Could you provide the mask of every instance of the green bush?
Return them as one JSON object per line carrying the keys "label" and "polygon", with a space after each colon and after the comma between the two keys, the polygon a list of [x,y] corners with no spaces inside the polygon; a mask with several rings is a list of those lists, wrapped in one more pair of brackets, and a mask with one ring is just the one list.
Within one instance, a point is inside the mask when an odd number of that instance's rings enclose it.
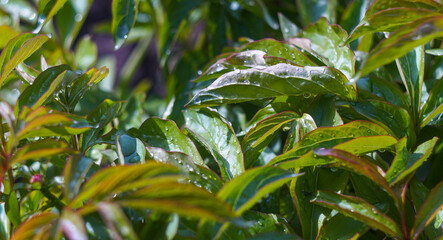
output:
{"label": "green bush", "polygon": [[[443,79],[442,43],[443,31],[443,5],[433,0],[321,1],[299,0],[295,1],[171,0],[112,0],[112,21],[93,24],[91,34],[112,34],[116,50],[126,45],[131,45],[129,57],[120,69],[115,57],[99,55],[97,45],[88,35],[78,36],[92,5],[92,0],[43,0],[37,1],[7,0],[0,2],[0,133],[0,239],[358,239],[442,239],[443,207]],[[165,98],[146,94],[150,88],[150,80],[132,81],[138,69],[146,67],[145,57],[153,47],[166,92]]]}

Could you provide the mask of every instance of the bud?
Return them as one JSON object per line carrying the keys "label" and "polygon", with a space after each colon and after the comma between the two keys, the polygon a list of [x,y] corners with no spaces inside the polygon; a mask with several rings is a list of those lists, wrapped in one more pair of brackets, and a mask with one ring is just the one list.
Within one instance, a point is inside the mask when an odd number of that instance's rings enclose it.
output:
{"label": "bud", "polygon": [[43,179],[43,175],[41,174],[35,174],[37,175],[33,175],[30,180],[31,185],[32,184],[36,182],[41,183]]}

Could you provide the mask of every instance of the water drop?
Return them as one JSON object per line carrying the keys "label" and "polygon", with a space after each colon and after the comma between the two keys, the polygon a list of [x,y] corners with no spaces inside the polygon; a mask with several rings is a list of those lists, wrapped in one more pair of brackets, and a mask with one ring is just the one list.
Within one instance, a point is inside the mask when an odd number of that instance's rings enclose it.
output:
{"label": "water drop", "polygon": [[198,70],[197,73],[199,76],[202,75],[202,70]]}
{"label": "water drop", "polygon": [[232,1],[230,5],[230,9],[233,11],[237,11],[240,7],[240,4],[236,1]]}
{"label": "water drop", "polygon": [[75,20],[76,22],[80,22],[83,18],[84,17],[80,14],[76,14],[75,16]]}
{"label": "water drop", "polygon": [[239,74],[241,71],[239,69],[235,69],[234,73],[237,74]]}
{"label": "water drop", "polygon": [[282,30],[286,33],[289,33],[289,29],[286,27]]}
{"label": "water drop", "polygon": [[310,98],[311,96],[311,94],[309,93],[304,93],[303,96],[305,98]]}

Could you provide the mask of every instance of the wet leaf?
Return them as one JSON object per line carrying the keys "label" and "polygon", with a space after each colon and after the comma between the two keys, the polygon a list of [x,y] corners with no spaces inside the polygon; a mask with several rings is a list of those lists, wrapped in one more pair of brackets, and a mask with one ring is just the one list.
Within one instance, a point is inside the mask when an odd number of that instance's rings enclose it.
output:
{"label": "wet leaf", "polygon": [[403,137],[396,146],[397,150],[397,153],[389,169],[386,173],[385,179],[392,185],[397,184],[415,172],[429,157],[431,155],[435,145],[436,145],[438,138],[434,136],[434,138],[419,145],[413,153],[409,153],[407,146],[407,140]]}
{"label": "wet leaf", "polygon": [[139,239],[136,234],[131,223],[128,219],[123,211],[116,204],[112,203],[105,202],[101,202],[98,206],[98,211],[103,219],[107,226],[113,233],[114,238],[118,237],[123,239],[134,240]]}
{"label": "wet leaf", "polygon": [[277,131],[284,127],[289,128],[292,122],[297,120],[298,116],[295,112],[291,112],[287,111],[289,112],[284,112],[273,115],[257,123],[255,127],[251,128],[245,136],[242,141],[242,148],[245,155],[245,163],[247,169],[252,166],[266,146],[268,146]]}
{"label": "wet leaf", "polygon": [[66,1],[66,2],[55,17],[61,40],[65,49],[69,49],[72,43],[75,39],[81,28],[87,16],[89,10],[93,1],[91,0],[78,0],[74,1]]}
{"label": "wet leaf", "polygon": [[67,1],[68,0],[39,0],[38,5],[38,12],[37,21],[33,33],[39,33],[44,26],[48,21],[52,19],[52,18],[63,6]]}
{"label": "wet leaf", "polygon": [[282,169],[274,167],[259,167],[255,168],[249,169],[241,175],[233,179],[224,185],[222,189],[217,194],[217,196],[233,206],[236,213],[240,214],[254,206],[262,197],[274,191],[293,178],[300,176],[301,174],[293,174]]}
{"label": "wet leaf", "polygon": [[5,80],[12,71],[16,67],[41,47],[49,38],[45,35],[37,35],[29,33],[24,33],[17,36],[10,40],[4,48],[0,56],[0,87],[3,86]]}
{"label": "wet leaf", "polygon": [[66,202],[70,202],[74,197],[78,195],[80,188],[86,177],[86,175],[93,164],[93,160],[84,156],[77,155],[75,156],[71,156],[68,161],[65,167],[64,172],[64,196]]}
{"label": "wet leaf", "polygon": [[417,47],[422,45],[435,38],[443,37],[443,17],[439,17],[427,18],[413,22],[399,29],[388,38],[379,43],[369,54],[366,60],[362,65],[361,69],[356,73],[357,79],[364,76],[378,68],[391,62]]}
{"label": "wet leaf", "polygon": [[316,129],[317,127],[314,120],[309,114],[305,113],[293,123],[290,130],[289,130],[288,134],[283,151],[284,152],[286,152],[295,147],[296,144],[308,133]]}
{"label": "wet leaf", "polygon": [[245,220],[253,223],[253,225],[248,228],[252,235],[256,235],[267,232],[282,232],[289,233],[293,232],[291,228],[286,219],[281,216],[274,214],[267,214],[259,212],[251,211],[247,211],[241,215]]}
{"label": "wet leaf", "polygon": [[426,126],[430,121],[431,123],[432,119],[443,112],[443,98],[441,93],[443,92],[443,81],[438,81],[432,88],[429,94],[428,100],[427,100],[422,109],[420,119],[421,123],[420,127],[422,128]]}
{"label": "wet leaf", "polygon": [[273,159],[268,165],[271,165],[298,158],[315,148],[331,148],[337,145],[359,137],[365,136],[388,135],[387,131],[380,126],[374,123],[366,121],[354,121],[344,125],[333,127],[324,127],[318,128],[307,134],[299,141],[295,147]]}
{"label": "wet leaf", "polygon": [[429,193],[425,201],[417,212],[412,230],[411,229],[410,237],[415,239],[425,227],[427,225],[433,220],[438,212],[442,209],[443,205],[443,180],[433,188]]}
{"label": "wet leaf", "polygon": [[115,50],[119,49],[123,44],[126,40],[134,24],[137,13],[137,0],[112,0],[112,16],[113,14],[112,23],[112,32],[114,40],[115,46]]}
{"label": "wet leaf", "polygon": [[299,96],[305,94],[324,94],[329,93],[337,95],[342,98],[351,100],[355,98],[355,88],[351,85],[345,85],[348,81],[342,73],[332,68],[324,67],[300,67],[284,63],[280,63],[275,65],[266,67],[258,66],[252,68],[230,72],[226,73],[213,82],[210,86],[202,90],[195,95],[187,105],[199,107],[256,100],[282,96]]}
{"label": "wet leaf", "polygon": [[134,138],[126,134],[121,134],[123,135],[118,135],[116,141],[117,148],[117,152],[119,156],[120,164],[124,165],[125,164],[132,164],[142,162],[144,162],[146,153],[145,147],[142,141],[136,138]]}
{"label": "wet leaf", "polygon": [[335,11],[337,3],[335,1],[325,0],[312,1],[308,0],[298,0],[297,5],[302,22],[305,26],[311,23],[316,21],[322,17],[326,17],[330,23],[335,23]]}
{"label": "wet leaf", "polygon": [[401,238],[403,235],[397,223],[389,217],[381,212],[374,206],[360,198],[345,195],[336,193],[331,191],[318,191],[316,197],[311,201],[322,206],[330,208],[335,210],[342,214],[356,219],[384,232],[393,237]]}
{"label": "wet leaf", "polygon": [[[314,52],[323,56],[326,61],[327,66],[333,67],[339,70],[349,79],[354,75],[355,56],[352,50],[347,46],[340,46],[347,37],[347,32],[337,25],[330,25],[326,19],[327,18],[321,18],[313,24],[310,25],[301,32],[300,37],[310,39],[310,47]],[[330,7],[333,4],[326,4]]]}
{"label": "wet leaf", "polygon": [[397,139],[391,136],[386,136],[380,135],[382,136],[371,136],[359,137],[337,145],[333,148],[336,149],[343,150],[356,155],[361,155],[372,152],[378,150],[384,150],[390,148],[397,143]]}
{"label": "wet leaf", "polygon": [[369,78],[364,78],[360,79],[357,83],[359,91],[365,90],[373,94],[386,100],[386,102],[399,106],[405,109],[409,109],[409,105],[407,101],[399,87],[383,79],[375,77],[371,77]]}
{"label": "wet leaf", "polygon": [[192,157],[194,163],[204,166],[205,165],[196,147],[190,139],[179,130],[175,122],[169,120],[165,120],[158,118],[150,118],[145,120],[137,132],[136,136],[144,142],[150,146],[162,148],[168,151],[175,151],[182,152]]}
{"label": "wet leaf", "polygon": [[280,26],[281,31],[284,39],[286,40],[290,38],[294,37],[298,35],[300,31],[299,27],[295,24],[289,19],[284,15],[281,13],[278,14],[278,15]]}
{"label": "wet leaf", "polygon": [[201,109],[197,110],[186,110],[184,114],[186,122],[186,128],[191,134],[206,146],[208,146],[210,152],[214,157],[218,164],[223,178],[227,181],[232,179],[244,172],[245,168],[244,158],[240,144],[230,123],[225,120],[215,111],[208,109]]}
{"label": "wet leaf", "polygon": [[355,237],[359,236],[365,232],[370,227],[365,224],[350,217],[341,214],[337,214],[325,222],[320,230],[317,239],[331,239],[342,240],[351,239]]}

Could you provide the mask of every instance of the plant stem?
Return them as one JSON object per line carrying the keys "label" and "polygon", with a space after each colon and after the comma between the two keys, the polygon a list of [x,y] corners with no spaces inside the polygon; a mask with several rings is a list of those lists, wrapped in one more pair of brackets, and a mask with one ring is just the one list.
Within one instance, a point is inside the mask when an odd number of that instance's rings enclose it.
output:
{"label": "plant stem", "polygon": [[48,198],[60,212],[62,211],[65,205],[55,196],[45,187],[43,185],[40,190],[46,198]]}

